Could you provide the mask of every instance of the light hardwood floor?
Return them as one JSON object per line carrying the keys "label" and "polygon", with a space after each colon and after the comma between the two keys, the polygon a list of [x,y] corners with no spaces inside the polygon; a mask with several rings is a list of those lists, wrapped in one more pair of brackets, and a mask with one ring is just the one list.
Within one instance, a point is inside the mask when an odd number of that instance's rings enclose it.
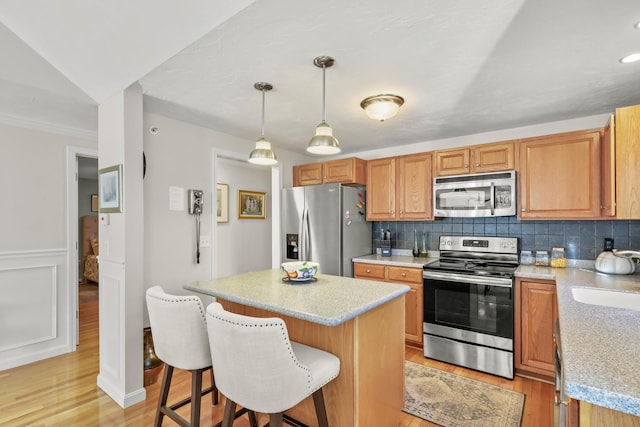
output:
{"label": "light hardwood floor", "polygon": [[[75,352],[12,369],[0,372],[0,426],[153,426],[160,381],[147,387],[147,400],[123,410],[96,386],[96,378],[99,371],[98,356],[98,301],[82,303],[80,311],[80,345]],[[512,381],[424,358],[418,349],[406,347],[406,359],[520,392],[526,395],[522,427],[552,426],[553,385],[519,377]],[[174,374],[174,383],[168,401],[175,401],[187,395],[190,388],[190,377],[188,373],[176,370]],[[201,423],[203,427],[209,426],[222,419],[224,402],[216,407],[212,407],[210,397],[206,396],[203,400]],[[398,422],[398,426],[415,427],[435,426],[433,424],[403,413]],[[245,416],[236,420],[235,427],[246,427],[250,424]],[[179,411],[188,418],[189,405]],[[164,427],[177,425],[165,418]]]}

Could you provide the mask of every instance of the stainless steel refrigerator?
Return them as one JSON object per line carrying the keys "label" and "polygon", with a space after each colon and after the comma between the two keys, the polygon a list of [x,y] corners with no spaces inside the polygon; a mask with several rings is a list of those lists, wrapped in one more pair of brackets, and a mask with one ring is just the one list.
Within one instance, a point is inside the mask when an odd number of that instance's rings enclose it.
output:
{"label": "stainless steel refrigerator", "polygon": [[365,221],[365,193],[363,188],[342,186],[338,183],[288,188],[282,190],[282,261],[314,261],[319,263],[319,273],[353,277],[352,257],[371,254],[372,242],[371,223]]}

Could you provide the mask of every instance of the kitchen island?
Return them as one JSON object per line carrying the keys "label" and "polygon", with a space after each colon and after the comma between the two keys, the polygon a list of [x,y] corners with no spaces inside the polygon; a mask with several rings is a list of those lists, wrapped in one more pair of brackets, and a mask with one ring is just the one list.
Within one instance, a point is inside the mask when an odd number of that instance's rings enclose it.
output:
{"label": "kitchen island", "polygon": [[[639,425],[640,403],[640,305],[635,306],[632,297],[640,291],[640,274],[624,275],[603,274],[588,268],[553,268],[521,265],[516,272],[517,277],[537,279],[555,280],[556,286],[562,357],[566,395],[580,402],[580,412],[581,424],[598,425],[595,414],[603,408],[619,412],[621,416],[629,415],[633,421]],[[580,301],[580,294],[586,290],[587,294],[591,288],[597,291],[626,292],[632,308],[621,308],[610,305],[604,297]]]}
{"label": "kitchen island", "polygon": [[[396,426],[404,403],[404,297],[410,287],[402,285],[319,274],[313,282],[284,283],[282,271],[277,268],[184,285],[185,289],[198,293],[215,297],[229,311],[257,317],[279,317],[284,319],[291,339],[335,354],[341,361],[340,375],[323,389],[330,426],[334,427],[371,426]],[[312,427],[317,425],[312,398],[308,398],[286,413]]]}

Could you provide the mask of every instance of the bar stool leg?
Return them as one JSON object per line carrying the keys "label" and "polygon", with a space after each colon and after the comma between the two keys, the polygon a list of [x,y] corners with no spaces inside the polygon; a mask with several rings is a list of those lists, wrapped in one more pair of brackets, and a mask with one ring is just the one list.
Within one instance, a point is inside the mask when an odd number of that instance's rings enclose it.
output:
{"label": "bar stool leg", "polygon": [[325,405],[324,401],[322,387],[313,393],[313,399],[319,425],[319,427],[328,427],[328,422]]}
{"label": "bar stool leg", "polygon": [[161,409],[166,406],[169,390],[172,378],[173,366],[166,364],[165,365],[164,371],[159,398],[159,402],[157,407],[155,423],[154,427],[161,427],[164,414]]}
{"label": "bar stool leg", "polygon": [[197,369],[192,371],[192,379],[191,402],[191,427],[199,427],[200,423],[200,409],[202,389],[202,377],[203,369]]}
{"label": "bar stool leg", "polygon": [[222,423],[222,427],[232,427],[235,417],[236,403],[228,398],[227,397],[226,401],[223,419]]}
{"label": "bar stool leg", "polygon": [[212,405],[216,407],[219,403],[219,392],[217,387],[215,383],[215,379],[213,370],[211,367],[210,371],[211,379],[211,384],[212,392],[211,390],[212,396]]}

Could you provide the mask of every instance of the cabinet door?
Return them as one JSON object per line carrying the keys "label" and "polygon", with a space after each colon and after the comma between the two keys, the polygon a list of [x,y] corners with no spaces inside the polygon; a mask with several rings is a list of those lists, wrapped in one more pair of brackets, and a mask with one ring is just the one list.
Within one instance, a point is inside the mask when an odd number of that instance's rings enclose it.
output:
{"label": "cabinet door", "polygon": [[616,214],[618,219],[640,219],[640,105],[616,109],[615,152],[616,159],[615,163],[616,173]]}
{"label": "cabinet door", "polygon": [[434,175],[436,176],[453,175],[469,173],[470,169],[469,167],[470,163],[470,149],[458,149],[456,150],[447,150],[435,152],[434,163]]}
{"label": "cabinet door", "polygon": [[409,343],[414,344],[421,347],[423,344],[423,285],[411,283],[409,292],[405,294],[405,341]]}
{"label": "cabinet door", "polygon": [[395,208],[396,202],[395,196],[396,184],[396,163],[395,158],[384,158],[382,159],[369,160],[367,164],[367,173],[366,216],[368,221],[379,220],[396,219],[396,212]]}
{"label": "cabinet door", "polygon": [[397,183],[397,192],[398,196],[397,205],[397,217],[404,220],[425,219],[429,219],[433,217],[431,208],[432,204],[432,190],[431,155],[427,153],[404,156],[397,158],[398,164],[397,172],[398,176]]}
{"label": "cabinet door", "polygon": [[299,186],[321,184],[322,182],[322,172],[323,163],[311,163],[313,164],[308,164],[296,166],[293,167],[293,182],[294,186]]}
{"label": "cabinet door", "polygon": [[336,182],[346,184],[353,184],[366,185],[366,161],[356,158],[349,158],[345,159],[342,159],[324,162],[323,167],[323,183],[332,183]]}
{"label": "cabinet door", "polygon": [[616,159],[615,152],[615,117],[612,115],[609,122],[603,131],[602,148],[602,172],[601,195],[601,217],[616,217],[616,202],[615,185],[616,187],[615,172],[616,168],[615,163]]}
{"label": "cabinet door", "polygon": [[585,218],[598,218],[600,214],[600,178],[601,174],[600,143],[600,131],[580,131],[521,140],[520,149],[520,215],[521,219],[542,218],[574,219]]}
{"label": "cabinet door", "polygon": [[509,170],[514,169],[514,152],[515,142],[510,141],[508,142],[490,144],[474,147],[471,151],[471,168],[472,172],[478,173]]}
{"label": "cabinet door", "polygon": [[555,375],[554,362],[554,350],[553,333],[557,315],[556,287],[554,282],[546,281],[533,281],[521,279],[517,291],[520,295],[519,301],[520,305],[520,350],[516,357],[516,368],[552,379]]}

